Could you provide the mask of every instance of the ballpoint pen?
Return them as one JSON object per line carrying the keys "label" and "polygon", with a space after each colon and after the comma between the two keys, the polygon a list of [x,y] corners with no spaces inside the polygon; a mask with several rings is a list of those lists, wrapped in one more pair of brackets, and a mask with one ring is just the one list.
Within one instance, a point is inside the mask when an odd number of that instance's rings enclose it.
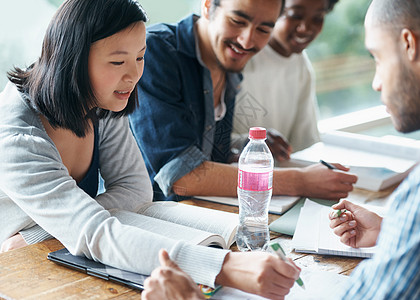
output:
{"label": "ballpoint pen", "polygon": [[[283,261],[287,261],[287,259],[284,251],[279,243],[273,243],[269,245],[274,251]],[[305,289],[304,283],[303,282],[301,278],[299,277],[296,281],[298,285]]]}
{"label": "ballpoint pen", "polygon": [[325,162],[324,160],[320,160],[320,163],[324,165],[328,168],[332,170],[334,169],[338,169],[337,168],[329,163]]}

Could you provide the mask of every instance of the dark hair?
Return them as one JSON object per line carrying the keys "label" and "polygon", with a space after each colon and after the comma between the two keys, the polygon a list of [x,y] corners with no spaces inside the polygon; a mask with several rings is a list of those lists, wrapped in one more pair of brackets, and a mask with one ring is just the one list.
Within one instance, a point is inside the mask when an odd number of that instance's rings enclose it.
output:
{"label": "dark hair", "polygon": [[[210,8],[210,15],[212,15],[216,8],[216,7],[220,6],[220,2],[223,0],[212,0]],[[280,16],[283,12],[285,4],[285,0],[281,0],[282,2],[281,9],[279,15]]]}
{"label": "dark hair", "polygon": [[94,95],[88,73],[88,59],[91,44],[114,34],[139,21],[146,22],[147,17],[143,9],[137,1],[133,0],[68,0],[59,7],[48,27],[43,41],[41,57],[26,70],[16,68],[8,73],[9,80],[17,85],[20,92],[28,94],[31,106],[47,118],[52,127],[59,127],[71,130],[79,137],[84,137],[89,129],[88,118],[104,117],[110,112],[114,118],[126,115],[134,110],[137,104],[136,88],[132,93],[124,110],[116,113],[100,109],[89,112],[90,108],[97,106],[97,100]]}
{"label": "dark hair", "polygon": [[339,0],[328,0],[328,5],[327,10],[328,12],[332,11],[335,5]]}

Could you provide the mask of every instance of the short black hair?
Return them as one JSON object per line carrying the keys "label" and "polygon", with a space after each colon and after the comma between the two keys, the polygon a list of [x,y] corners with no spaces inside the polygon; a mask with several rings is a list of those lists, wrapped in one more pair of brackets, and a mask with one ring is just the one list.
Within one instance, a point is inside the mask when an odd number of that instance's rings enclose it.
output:
{"label": "short black hair", "polygon": [[328,5],[327,10],[328,12],[332,11],[335,5],[339,0],[328,0]]}
{"label": "short black hair", "polygon": [[91,44],[114,34],[139,21],[146,22],[148,17],[140,4],[134,0],[67,0],[59,8],[52,19],[47,29],[43,42],[41,57],[27,69],[15,68],[8,73],[9,80],[18,86],[19,91],[29,95],[28,100],[33,108],[46,117],[52,126],[71,130],[79,137],[84,137],[89,129],[89,118],[102,117],[110,113],[115,117],[126,115],[133,111],[137,104],[136,88],[131,94],[126,107],[121,112],[111,112],[99,109],[89,112],[90,108],[97,106],[97,100],[94,95],[88,73],[88,60]]}
{"label": "short black hair", "polygon": [[373,21],[382,25],[395,29],[398,34],[401,29],[405,28],[413,30],[420,30],[420,1],[410,0],[382,0],[380,1],[372,1],[369,9]]}
{"label": "short black hair", "polygon": [[[210,15],[215,11],[216,7],[220,6],[220,2],[223,0],[212,0],[210,8]],[[281,0],[282,4],[281,3],[281,8],[279,16],[283,13],[284,8],[285,4],[285,0]],[[339,0],[335,0],[337,1]]]}

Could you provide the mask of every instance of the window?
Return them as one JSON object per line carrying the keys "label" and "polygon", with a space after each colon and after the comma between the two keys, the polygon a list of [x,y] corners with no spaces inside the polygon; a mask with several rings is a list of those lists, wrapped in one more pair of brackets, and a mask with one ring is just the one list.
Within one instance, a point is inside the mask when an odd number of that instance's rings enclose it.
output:
{"label": "window", "polygon": [[[376,136],[391,135],[403,135],[396,131],[380,100],[380,93],[373,90],[371,85],[375,70],[375,64],[364,46],[364,18],[371,0],[356,0],[348,1],[340,0],[326,17],[323,30],[316,40],[308,47],[307,51],[313,65],[316,76],[318,107],[320,111],[320,130],[324,131],[330,129],[343,128],[343,130]],[[420,131],[404,135],[405,137],[420,139]]]}
{"label": "window", "polygon": [[336,5],[333,11],[328,14],[325,21],[323,30],[316,40],[309,46],[307,51],[315,69],[317,81],[317,94],[320,110],[321,119],[327,118],[379,105],[380,101],[379,93],[373,91],[371,87],[375,66],[373,61],[364,46],[364,16],[371,0],[359,0],[347,1],[341,0]]}

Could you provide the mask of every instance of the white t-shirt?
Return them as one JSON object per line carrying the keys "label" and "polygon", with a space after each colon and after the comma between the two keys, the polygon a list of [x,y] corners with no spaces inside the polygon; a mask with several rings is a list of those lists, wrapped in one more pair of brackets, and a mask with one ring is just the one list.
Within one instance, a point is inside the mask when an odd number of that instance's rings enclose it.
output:
{"label": "white t-shirt", "polygon": [[241,142],[245,141],[244,136],[247,136],[250,127],[257,126],[276,129],[288,139],[294,151],[298,151],[311,145],[319,140],[319,133],[317,127],[317,117],[318,111],[315,92],[314,72],[310,62],[305,52],[298,54],[293,54],[289,57],[281,56],[270,47],[266,46],[248,62],[243,72],[244,78],[241,85],[242,89],[236,97],[232,140],[238,145],[238,134],[242,135]]}

